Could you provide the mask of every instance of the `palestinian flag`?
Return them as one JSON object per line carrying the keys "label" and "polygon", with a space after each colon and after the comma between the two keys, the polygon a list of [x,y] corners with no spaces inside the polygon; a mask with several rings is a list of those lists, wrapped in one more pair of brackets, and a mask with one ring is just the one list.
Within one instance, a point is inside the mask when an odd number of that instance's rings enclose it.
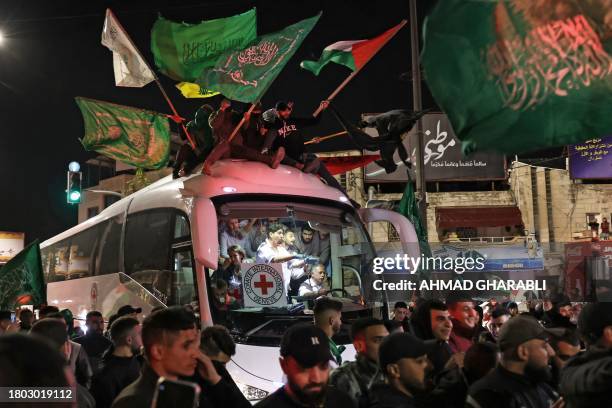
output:
{"label": "palestinian flag", "polygon": [[362,67],[407,23],[404,19],[401,23],[388,30],[384,33],[372,39],[368,40],[340,41],[332,44],[326,47],[318,61],[302,61],[300,65],[302,68],[310,71],[316,75],[318,75],[322,68],[330,62],[334,62],[345,66],[353,71],[357,71]]}

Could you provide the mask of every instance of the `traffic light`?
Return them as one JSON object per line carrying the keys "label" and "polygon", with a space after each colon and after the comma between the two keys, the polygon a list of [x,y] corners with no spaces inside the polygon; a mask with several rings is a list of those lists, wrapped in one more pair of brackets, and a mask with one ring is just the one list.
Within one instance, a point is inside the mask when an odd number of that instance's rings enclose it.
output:
{"label": "traffic light", "polygon": [[81,202],[81,198],[82,194],[81,192],[82,172],[67,171],[67,202],[70,204],[77,204]]}

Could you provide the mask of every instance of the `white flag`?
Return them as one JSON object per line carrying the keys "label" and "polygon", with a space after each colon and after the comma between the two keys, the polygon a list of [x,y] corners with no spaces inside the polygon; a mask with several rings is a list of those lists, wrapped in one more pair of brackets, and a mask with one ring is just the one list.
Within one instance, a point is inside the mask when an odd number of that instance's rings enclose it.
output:
{"label": "white flag", "polygon": [[153,73],[127,35],[111,11],[107,9],[101,40],[102,44],[108,48],[113,52],[113,61],[116,85],[126,87],[142,87],[153,81],[155,77]]}

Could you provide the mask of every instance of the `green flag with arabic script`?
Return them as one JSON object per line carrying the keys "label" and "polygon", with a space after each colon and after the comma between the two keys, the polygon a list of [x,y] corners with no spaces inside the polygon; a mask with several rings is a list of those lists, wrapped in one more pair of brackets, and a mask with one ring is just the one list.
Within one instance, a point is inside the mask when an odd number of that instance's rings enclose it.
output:
{"label": "green flag with arabic script", "polygon": [[149,111],[85,98],[77,97],[76,102],[80,109],[85,123],[85,135],[81,141],[85,149],[89,151],[95,151],[126,164],[145,169],[158,169],[164,167],[167,163],[169,158],[170,138],[170,129],[167,117],[161,114]]}
{"label": "green flag with arabic script", "polygon": [[204,69],[214,66],[219,56],[226,50],[240,48],[253,41],[257,37],[256,26],[256,10],[252,9],[244,13],[228,17],[204,21],[197,24],[191,24],[174,22],[159,16],[151,31],[151,49],[156,65],[162,73],[175,80],[191,82],[197,79]]}
{"label": "green flag with arabic script", "polygon": [[45,286],[42,269],[40,250],[38,240],[36,240],[25,248],[0,268],[0,309],[7,310],[12,310],[21,305],[35,305],[37,306],[46,302]]}
{"label": "green flag with arabic script", "polygon": [[587,139],[609,135],[612,131],[612,34],[609,22],[612,17],[608,2],[601,0],[550,1],[546,0],[489,0],[485,1],[445,0],[439,2],[425,21],[422,60],[427,84],[438,104],[449,117],[456,134],[463,142],[464,153],[476,150],[494,150],[509,154],[535,150],[549,146],[574,144]]}
{"label": "green flag with arabic script", "polygon": [[221,93],[229,99],[250,103],[256,102],[264,94],[320,18],[321,14],[301,21],[275,33],[260,36],[244,48],[229,50],[220,56],[214,67],[204,71],[196,83],[206,89],[212,89]]}

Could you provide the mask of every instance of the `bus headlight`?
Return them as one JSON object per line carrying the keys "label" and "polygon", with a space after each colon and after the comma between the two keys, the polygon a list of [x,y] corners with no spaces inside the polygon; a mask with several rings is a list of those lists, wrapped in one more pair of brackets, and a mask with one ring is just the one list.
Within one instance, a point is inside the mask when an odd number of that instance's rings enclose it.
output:
{"label": "bus headlight", "polygon": [[236,381],[236,384],[242,393],[248,401],[257,401],[263,399],[268,396],[269,392],[260,389],[240,382]]}

